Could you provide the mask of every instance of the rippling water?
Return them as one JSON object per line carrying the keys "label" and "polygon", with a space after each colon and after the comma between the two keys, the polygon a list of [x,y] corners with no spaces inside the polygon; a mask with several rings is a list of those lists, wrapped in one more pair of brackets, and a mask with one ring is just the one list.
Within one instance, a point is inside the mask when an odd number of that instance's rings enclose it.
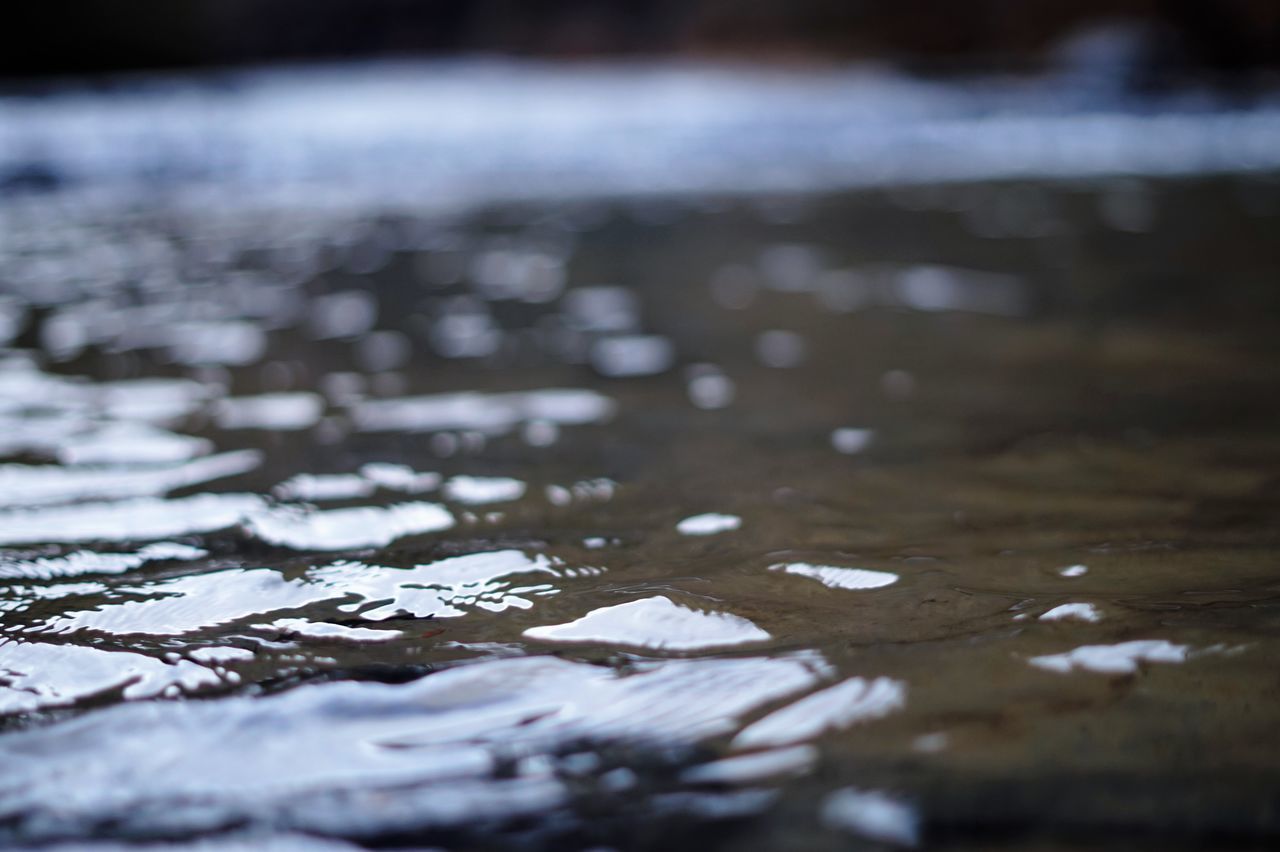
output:
{"label": "rippling water", "polygon": [[[0,843],[57,848],[347,849],[367,845],[421,848],[844,848],[852,842],[953,847],[1226,843],[1263,846],[1280,831],[1280,695],[1277,691],[1277,337],[1280,183],[1255,160],[1190,160],[1178,168],[1080,168],[1070,180],[968,181],[819,194],[649,194],[608,180],[516,204],[376,207],[362,194],[314,204],[222,197],[209,207],[106,177],[0,203],[0,688]],[[129,127],[151,104],[92,100],[100,126]],[[5,138],[37,137],[77,113],[37,102],[19,108],[54,116]],[[1212,112],[1195,134],[1229,120],[1270,134],[1263,106],[1244,117]],[[249,145],[218,180],[242,180],[265,151]],[[459,186],[498,174],[464,157]],[[1042,142],[1072,111],[1027,124]],[[287,110],[271,157],[295,149]],[[548,142],[543,177],[568,167]],[[819,184],[834,154],[804,159]],[[1239,175],[1154,177],[1216,166]],[[123,146],[108,160],[132,166],[139,152]],[[652,96],[652,76],[621,81]],[[266,107],[249,97],[243,127]],[[599,98],[619,81],[582,84]],[[743,142],[745,162],[769,152]]]}

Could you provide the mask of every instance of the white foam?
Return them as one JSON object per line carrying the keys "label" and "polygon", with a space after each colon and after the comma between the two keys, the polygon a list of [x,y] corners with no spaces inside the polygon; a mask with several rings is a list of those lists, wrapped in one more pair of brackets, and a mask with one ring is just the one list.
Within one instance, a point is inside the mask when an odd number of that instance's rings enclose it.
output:
{"label": "white foam", "polygon": [[1058,573],[1064,577],[1073,578],[1082,576],[1086,574],[1088,570],[1087,566],[1080,564],[1069,566],[1059,569]]}
{"label": "white foam", "polygon": [[769,570],[778,571],[817,580],[829,588],[852,590],[861,590],[879,588],[896,583],[899,579],[898,575],[888,572],[866,569],[798,563],[783,563],[769,566]]}
{"label": "white foam", "polygon": [[770,635],[747,620],[727,613],[702,612],[678,605],[665,596],[656,596],[593,610],[583,617],[568,623],[531,628],[524,632],[525,638],[556,642],[588,642],[627,645],[661,650],[682,651],[731,646],[769,640]]}

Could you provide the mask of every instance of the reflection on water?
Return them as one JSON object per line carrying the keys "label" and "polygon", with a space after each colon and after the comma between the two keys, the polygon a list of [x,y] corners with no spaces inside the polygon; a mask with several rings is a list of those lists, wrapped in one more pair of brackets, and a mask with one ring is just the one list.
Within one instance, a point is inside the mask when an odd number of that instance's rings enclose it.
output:
{"label": "reflection on water", "polygon": [[103,502],[90,502],[33,509],[14,509],[0,512],[0,542],[7,545],[45,542],[140,541],[221,530],[231,527],[264,507],[261,498],[250,494],[218,493],[171,499],[149,498]]}
{"label": "reflection on water", "polygon": [[[284,72],[217,92],[93,98],[85,120],[111,133],[77,150],[50,150],[69,176],[63,189],[0,203],[0,843],[200,841],[211,848],[845,848],[851,840],[965,847],[1000,841],[1242,838],[1246,844],[1280,833],[1271,804],[1280,786],[1276,652],[1276,183],[1271,105],[1248,112],[1180,101],[1171,114],[1044,105],[1011,83],[970,95],[873,75],[776,80],[768,98],[810,93],[786,114],[812,131],[802,140],[747,109],[742,79],[679,71],[707,88],[685,114],[639,72],[581,84],[583,97],[648,93],[601,122],[601,150],[587,163],[565,160],[584,128],[572,98],[544,149],[498,144],[514,119],[488,103],[435,121],[413,114],[421,137],[396,136],[383,110],[414,102],[416,84],[396,77],[294,81]],[[138,186],[138,116],[170,115],[157,157],[207,165],[218,187],[251,187],[303,132],[292,110],[317,84],[385,95],[345,137],[342,115],[260,193],[213,192],[201,175],[178,169],[166,194]],[[4,104],[28,127],[3,130],[0,161],[72,116],[61,101]],[[726,196],[718,188],[872,185],[856,194]],[[1110,145],[1047,156],[1055,132],[1088,124]],[[688,159],[634,162],[634,137],[649,128]],[[420,182],[400,182],[412,153],[453,151],[456,182],[437,161]],[[194,103],[220,105],[209,151],[189,137]],[[980,146],[922,161],[942,123]],[[930,162],[964,184],[889,179],[909,162]],[[349,159],[390,133],[385,174]],[[526,81],[531,97],[548,98],[566,81],[549,70]],[[773,158],[809,170],[734,177]],[[431,178],[466,196],[412,201]],[[991,181],[1015,173],[1065,175],[1074,181]],[[314,177],[351,162],[329,194]],[[503,192],[508,167],[535,177]],[[227,160],[210,152],[228,137],[241,140]],[[1152,127],[1170,133],[1168,147],[1150,145]]]}
{"label": "reflection on water", "polygon": [[1175,645],[1165,640],[1135,640],[1112,645],[1096,645],[1082,646],[1066,653],[1036,657],[1029,660],[1031,664],[1050,671],[1069,672],[1076,668],[1103,673],[1132,673],[1138,670],[1138,663],[1147,662],[1178,663],[1187,659],[1188,646]]}
{"label": "reflection on water", "polygon": [[[815,660],[794,656],[654,662],[627,676],[597,666],[544,657],[497,660],[459,667],[406,685],[338,683],[301,687],[270,698],[228,698],[213,702],[143,703],[103,710],[60,725],[9,734],[0,745],[9,777],[0,784],[4,817],[34,835],[87,829],[105,820],[123,820],[126,833],[146,835],[198,824],[205,832],[252,822],[277,828],[362,836],[502,821],[516,816],[552,812],[565,805],[572,789],[597,786],[609,796],[608,764],[581,749],[584,742],[649,743],[670,750],[731,729],[735,719],[759,706],[810,687],[821,678]],[[62,798],[57,826],[45,823],[40,813],[51,795]],[[650,805],[657,810],[698,808],[699,799]],[[69,773],[76,774],[79,792],[71,802],[61,796]],[[64,748],[68,736],[81,747]]]}
{"label": "reflection on water", "polygon": [[853,589],[871,589],[894,584],[898,579],[897,575],[889,572],[831,566],[819,566],[803,563],[773,564],[769,569],[813,579],[830,588]]}
{"label": "reflection on water", "polygon": [[664,596],[656,596],[593,610],[581,618],[565,624],[537,627],[526,630],[523,636],[535,640],[616,644],[664,650],[685,651],[727,646],[768,640],[771,636],[747,620],[725,613],[706,613],[680,606]]}
{"label": "reflection on water", "polygon": [[844,789],[834,793],[824,802],[822,812],[824,821],[829,825],[849,831],[868,839],[903,846],[916,846],[919,841],[919,818],[910,806],[880,792]]}

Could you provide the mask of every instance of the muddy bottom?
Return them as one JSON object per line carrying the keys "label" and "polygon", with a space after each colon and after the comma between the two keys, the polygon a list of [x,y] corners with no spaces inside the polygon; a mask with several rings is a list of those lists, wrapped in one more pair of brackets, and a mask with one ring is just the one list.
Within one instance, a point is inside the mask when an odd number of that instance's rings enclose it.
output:
{"label": "muddy bottom", "polygon": [[481,849],[842,849],[859,843],[957,848],[1271,846],[1280,832],[1280,536],[1279,181],[1251,178],[975,184],[819,196],[521,204],[463,215],[66,204],[56,195],[15,199],[2,210],[0,329],[11,341],[0,372],[0,697],[0,843],[26,846],[266,849],[424,848]]}

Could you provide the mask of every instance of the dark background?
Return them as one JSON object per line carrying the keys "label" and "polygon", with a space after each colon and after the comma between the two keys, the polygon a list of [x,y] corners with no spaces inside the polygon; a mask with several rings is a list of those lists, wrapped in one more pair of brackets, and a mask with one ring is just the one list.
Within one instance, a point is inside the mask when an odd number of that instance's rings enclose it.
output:
{"label": "dark background", "polygon": [[647,55],[808,63],[870,58],[894,61],[927,73],[987,67],[1035,69],[1053,43],[1090,24],[1123,21],[1142,32],[1146,63],[1161,77],[1199,76],[1238,82],[1280,69],[1280,0],[559,0],[79,0],[10,4],[0,24],[0,77],[15,79],[92,76],[144,70],[203,68],[314,60],[486,53],[571,58]]}

